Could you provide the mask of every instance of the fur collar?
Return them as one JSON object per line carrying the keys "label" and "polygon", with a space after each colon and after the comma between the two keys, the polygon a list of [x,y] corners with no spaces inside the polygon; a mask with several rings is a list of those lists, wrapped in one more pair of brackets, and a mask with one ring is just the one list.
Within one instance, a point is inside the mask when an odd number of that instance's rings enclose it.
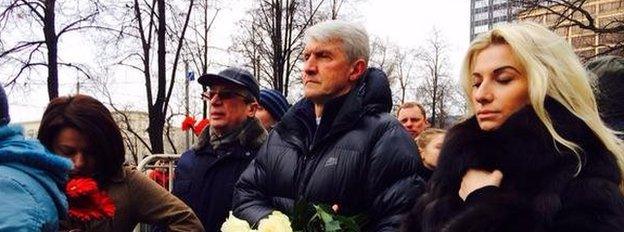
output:
{"label": "fur collar", "polygon": [[[533,219],[525,224],[529,228],[513,228],[516,231],[532,231],[532,222],[540,221],[549,225],[562,207],[562,198],[564,189],[576,181],[595,179],[619,184],[621,180],[621,173],[613,154],[607,150],[586,124],[553,99],[547,98],[544,103],[555,129],[562,137],[575,143],[582,148],[578,157],[571,155],[572,151],[556,142],[530,106],[524,108],[514,114],[497,130],[488,132],[481,131],[474,116],[448,130],[440,155],[439,164],[428,184],[426,193],[420,197],[417,204],[408,216],[403,231],[432,231],[436,230],[449,231],[463,231],[469,225],[473,228],[487,228],[491,230],[510,231],[502,225],[483,224],[479,219],[487,212],[496,214],[493,208],[484,205],[463,211],[465,205],[458,195],[463,176],[468,169],[473,168],[488,170],[499,169],[503,174],[503,180],[494,201],[504,201],[530,211]],[[587,189],[585,193],[579,191],[567,194],[590,194],[596,189]],[[583,166],[577,174],[579,161]]]}
{"label": "fur collar", "polygon": [[[257,118],[253,117],[254,118],[249,118],[243,123],[242,128],[236,137],[236,141],[238,141],[239,145],[252,150],[258,150],[267,138],[267,132],[262,126],[260,122]],[[197,143],[193,145],[192,149],[196,151],[202,150],[208,147],[212,147],[210,144],[210,132],[211,128],[203,130],[198,139]]]}
{"label": "fur collar", "polygon": [[[579,145],[583,149],[578,156],[561,144],[557,144],[544,125],[539,119],[532,107],[528,106],[511,116],[499,129],[489,132],[480,130],[476,118],[472,117],[452,128],[447,135],[440,156],[440,166],[432,178],[432,186],[434,194],[444,195],[450,191],[456,193],[464,173],[471,168],[490,170],[498,169],[502,171],[505,176],[506,182],[510,186],[500,186],[515,189],[521,192],[530,191],[543,191],[557,193],[571,180],[577,176],[605,178],[616,183],[620,183],[621,175],[614,156],[605,147],[584,122],[572,114],[563,106],[553,99],[549,98],[545,100],[545,106],[553,122],[554,129],[563,137]],[[581,168],[579,173],[579,163]]]}

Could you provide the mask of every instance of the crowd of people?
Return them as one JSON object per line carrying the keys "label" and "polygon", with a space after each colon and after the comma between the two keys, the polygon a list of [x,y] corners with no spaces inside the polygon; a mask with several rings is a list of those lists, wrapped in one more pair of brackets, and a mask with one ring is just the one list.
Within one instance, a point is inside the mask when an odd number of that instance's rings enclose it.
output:
{"label": "crowd of people", "polygon": [[59,97],[50,102],[44,113],[36,140],[25,139],[21,127],[9,123],[7,97],[0,86],[0,219],[0,231],[130,231],[139,223],[150,224],[153,231],[219,231],[229,214],[255,225],[274,211],[290,214],[300,201],[334,206],[334,213],[346,216],[362,215],[367,219],[360,225],[361,231],[624,231],[624,145],[621,139],[624,122],[624,58],[612,56],[593,60],[584,66],[565,40],[546,28],[532,23],[505,24],[479,36],[472,42],[463,62],[460,79],[469,107],[469,115],[448,130],[436,128],[428,121],[425,108],[417,102],[407,102],[398,107],[396,115],[392,115],[392,94],[386,73],[369,65],[370,48],[368,34],[360,25],[339,21],[325,21],[305,30],[302,75],[304,97],[291,106],[278,90],[260,89],[257,79],[248,71],[235,67],[199,77],[198,83],[210,89],[201,95],[209,104],[209,126],[201,132],[192,148],[182,154],[176,165],[171,193],[132,167],[124,166],[124,146],[120,131],[107,108],[100,101],[85,95]]}

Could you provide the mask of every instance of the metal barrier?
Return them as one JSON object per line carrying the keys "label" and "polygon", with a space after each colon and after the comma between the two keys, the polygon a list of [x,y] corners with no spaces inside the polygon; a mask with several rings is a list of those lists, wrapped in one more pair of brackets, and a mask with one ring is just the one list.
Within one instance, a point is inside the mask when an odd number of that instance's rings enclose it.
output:
{"label": "metal barrier", "polygon": [[[175,162],[182,156],[178,154],[153,154],[147,156],[140,161],[137,167],[137,170],[145,174],[147,174],[146,172],[150,170],[166,169],[167,176],[168,182],[167,186],[164,186],[170,193],[173,189],[174,174],[175,166]],[[135,232],[150,231],[152,230],[151,225],[147,225],[139,223],[133,231]],[[158,161],[165,161],[159,163]]]}
{"label": "metal barrier", "polygon": [[[181,155],[177,154],[153,154],[149,155],[139,162],[137,168],[140,172],[144,173],[148,170],[161,169],[165,168],[167,170],[168,186],[162,186],[167,188],[171,193],[173,185],[173,175],[175,168],[175,162],[179,159]],[[157,165],[157,161],[165,161],[163,162]]]}

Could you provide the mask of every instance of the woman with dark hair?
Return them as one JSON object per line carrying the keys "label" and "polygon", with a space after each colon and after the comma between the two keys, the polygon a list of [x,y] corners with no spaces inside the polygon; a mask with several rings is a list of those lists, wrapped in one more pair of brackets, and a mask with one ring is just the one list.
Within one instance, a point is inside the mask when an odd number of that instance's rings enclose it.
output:
{"label": "woman with dark hair", "polygon": [[624,161],[624,148],[622,143],[599,117],[596,102],[585,71],[569,43],[548,29],[533,23],[503,24],[473,40],[464,61],[461,76],[461,82],[473,116],[450,129],[445,138],[436,170],[428,184],[426,193],[420,197],[402,227],[403,231],[588,231],[624,231],[624,197],[621,190]]}
{"label": "woman with dark hair", "polygon": [[[85,95],[78,95],[67,97],[60,97],[51,101],[45,110],[38,133],[38,139],[50,150],[60,155],[71,159],[75,165],[70,174],[73,178],[80,177],[93,178],[100,190],[112,200],[114,214],[107,218],[103,217],[89,218],[89,213],[77,214],[81,217],[73,217],[61,223],[61,230],[81,229],[88,231],[130,231],[139,223],[159,224],[168,225],[169,231],[203,231],[201,224],[190,208],[177,198],[136,170],[123,167],[125,151],[120,131],[108,109],[100,101]],[[71,188],[67,187],[70,200],[70,216],[72,216]],[[85,211],[74,211],[78,213]]]}

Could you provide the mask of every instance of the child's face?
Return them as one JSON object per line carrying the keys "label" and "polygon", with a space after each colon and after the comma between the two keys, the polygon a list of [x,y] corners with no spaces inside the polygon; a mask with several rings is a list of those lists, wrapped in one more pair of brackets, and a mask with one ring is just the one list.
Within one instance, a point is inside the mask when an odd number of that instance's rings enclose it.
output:
{"label": "child's face", "polygon": [[420,149],[422,160],[425,166],[429,169],[433,170],[437,167],[438,159],[441,147],[442,147],[444,139],[444,134],[435,134],[437,135],[433,135],[433,137],[429,143],[423,148]]}

